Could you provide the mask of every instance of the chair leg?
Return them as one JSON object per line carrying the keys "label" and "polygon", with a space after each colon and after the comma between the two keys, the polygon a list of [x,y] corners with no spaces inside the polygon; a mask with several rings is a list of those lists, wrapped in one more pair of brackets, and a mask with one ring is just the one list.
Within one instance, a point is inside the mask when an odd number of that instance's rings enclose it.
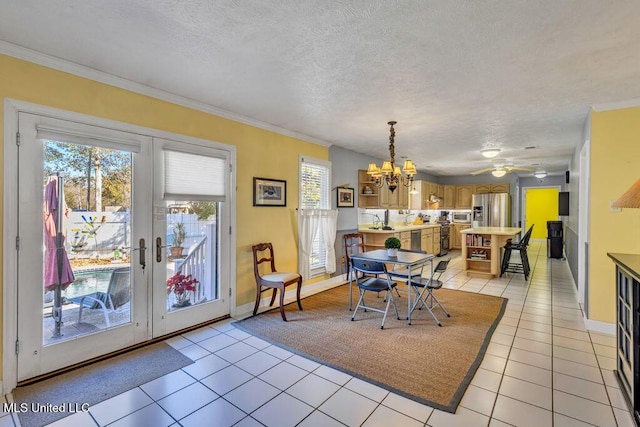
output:
{"label": "chair leg", "polygon": [[[284,296],[285,292],[284,291],[284,286],[281,290],[280,288],[280,296],[279,300],[280,304],[280,311],[282,319],[286,322],[287,321],[284,310]],[[274,297],[277,290],[278,289],[274,288]]]}
{"label": "chair leg", "polygon": [[353,272],[349,266],[348,276],[349,280],[349,311],[353,310],[352,309],[352,300],[353,280]]}
{"label": "chair leg", "polygon": [[259,305],[261,294],[261,286],[257,286],[257,292],[256,299],[253,312],[253,315],[256,315]]}
{"label": "chair leg", "polygon": [[511,248],[505,248],[505,252],[503,256],[501,268],[501,270],[500,276],[501,278],[506,271],[508,267],[510,259],[511,252]]}
{"label": "chair leg", "polygon": [[303,310],[301,303],[300,296],[301,291],[302,279],[300,278],[297,283],[297,302],[298,306],[301,311]]}
{"label": "chair leg", "polygon": [[431,299],[431,305],[432,309],[434,305],[433,303],[437,304],[446,315],[447,317],[451,317],[449,313],[439,301],[435,296],[432,291],[428,293]]}
{"label": "chair leg", "polygon": [[270,307],[273,306],[276,297],[277,289],[278,288],[273,288],[272,297],[269,305]]}
{"label": "chair leg", "polygon": [[[354,321],[357,313],[358,307],[359,309],[362,303],[363,303],[364,291],[362,290],[360,290],[360,296],[353,313],[351,319],[351,321]],[[366,313],[366,309],[363,308],[363,309]]]}

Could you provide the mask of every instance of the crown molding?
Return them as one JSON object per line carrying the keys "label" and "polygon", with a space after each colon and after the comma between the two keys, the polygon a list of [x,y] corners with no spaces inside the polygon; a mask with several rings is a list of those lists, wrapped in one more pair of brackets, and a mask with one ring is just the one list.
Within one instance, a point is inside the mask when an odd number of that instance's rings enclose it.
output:
{"label": "crown molding", "polygon": [[634,98],[627,100],[607,103],[597,104],[592,105],[593,110],[597,112],[627,108],[640,106],[640,98]]}
{"label": "crown molding", "polygon": [[214,115],[258,128],[323,146],[330,147],[333,143],[274,125],[200,102],[123,78],[46,54],[35,51],[10,43],[0,40],[0,53],[9,56],[67,73],[98,82],[182,106]]}

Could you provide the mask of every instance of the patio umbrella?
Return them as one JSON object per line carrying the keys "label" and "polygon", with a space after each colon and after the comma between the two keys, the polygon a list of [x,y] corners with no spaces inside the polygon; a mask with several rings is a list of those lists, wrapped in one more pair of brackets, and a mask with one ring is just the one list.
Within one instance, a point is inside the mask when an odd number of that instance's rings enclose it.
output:
{"label": "patio umbrella", "polygon": [[67,212],[67,208],[64,201],[63,184],[63,177],[61,173],[50,176],[45,188],[45,198],[43,208],[43,216],[45,236],[44,287],[46,291],[54,290],[55,294],[54,300],[53,315],[55,322],[55,337],[60,336],[60,330],[62,313],[61,308],[62,304],[61,291],[76,279],[75,278],[64,245],[65,240],[63,223],[63,219]]}

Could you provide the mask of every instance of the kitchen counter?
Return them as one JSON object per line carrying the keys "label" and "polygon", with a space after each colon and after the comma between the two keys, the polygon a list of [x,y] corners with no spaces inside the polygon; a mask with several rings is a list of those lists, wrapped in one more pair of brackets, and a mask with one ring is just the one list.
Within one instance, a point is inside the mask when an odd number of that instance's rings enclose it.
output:
{"label": "kitchen counter", "polygon": [[606,253],[615,263],[624,268],[633,276],[640,282],[640,255],[638,254]]}
{"label": "kitchen counter", "polygon": [[367,227],[359,227],[357,232],[364,233],[391,233],[398,232],[411,231],[432,228],[441,227],[441,224],[432,224],[426,223],[428,224],[424,224],[418,225],[414,224],[397,226],[393,226],[393,230],[384,230],[381,228],[376,229],[372,229]]}
{"label": "kitchen counter", "polygon": [[474,227],[470,228],[461,230],[461,234],[486,234],[502,236],[514,236],[520,232],[522,228],[514,227]]}

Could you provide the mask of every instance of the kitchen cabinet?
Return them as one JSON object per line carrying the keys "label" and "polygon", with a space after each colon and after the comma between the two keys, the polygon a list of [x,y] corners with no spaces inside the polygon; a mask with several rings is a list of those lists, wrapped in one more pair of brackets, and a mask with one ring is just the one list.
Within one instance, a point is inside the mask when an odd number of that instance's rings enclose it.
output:
{"label": "kitchen cabinet", "polygon": [[[437,186],[436,195],[441,199],[445,198],[444,197],[444,186],[441,184],[437,184]],[[441,201],[440,203],[442,203]]]}
{"label": "kitchen cabinet", "polygon": [[437,256],[440,252],[441,246],[440,237],[441,239],[441,231],[440,227],[435,227],[437,228],[433,228],[433,248],[432,253]]}
{"label": "kitchen cabinet", "polygon": [[432,197],[430,196],[437,196],[437,186],[439,186],[435,183],[428,182],[429,185],[427,197],[428,199]]}
{"label": "kitchen cabinet", "polygon": [[410,199],[409,208],[415,210],[424,210],[429,209],[428,200],[429,183],[425,181],[419,180],[415,180],[413,184],[412,188],[415,188],[416,193],[409,196]]}
{"label": "kitchen cabinet", "polygon": [[358,170],[358,207],[365,208],[378,208],[380,203],[379,200],[379,194],[380,188],[371,182],[366,170]]}
{"label": "kitchen cabinet", "polygon": [[443,199],[440,203],[440,208],[445,209],[455,209],[456,193],[456,186],[452,185],[443,185]]}
{"label": "kitchen cabinet", "polygon": [[398,193],[389,191],[387,187],[384,186],[379,189],[379,207],[387,209],[393,208],[397,208],[398,204]]}
{"label": "kitchen cabinet", "polygon": [[471,194],[487,194],[491,192],[491,185],[489,184],[477,184],[473,186],[473,193]]}
{"label": "kitchen cabinet", "polygon": [[496,183],[490,185],[490,192],[493,193],[508,193],[509,191],[509,183]]}
{"label": "kitchen cabinet", "polygon": [[450,245],[452,249],[461,249],[462,245],[462,239],[461,230],[469,228],[472,225],[468,224],[452,223],[450,229]]}
{"label": "kitchen cabinet", "polygon": [[410,187],[406,187],[403,185],[396,189],[398,193],[398,208],[401,209],[409,209],[409,191]]}
{"label": "kitchen cabinet", "polygon": [[410,230],[405,232],[401,232],[400,231],[399,236],[401,243],[401,248],[404,249],[411,250],[411,234]]}
{"label": "kitchen cabinet", "polygon": [[428,229],[423,229],[421,232],[421,250],[425,251],[428,253],[433,253],[433,239],[434,235],[433,232],[433,228],[426,228]]}
{"label": "kitchen cabinet", "polygon": [[392,192],[385,186],[379,189],[379,207],[387,209],[409,209],[408,196],[408,188],[403,185],[401,185]]}
{"label": "kitchen cabinet", "polygon": [[615,274],[616,300],[616,320],[617,338],[616,367],[615,374],[620,385],[620,389],[627,403],[631,405],[631,414],[636,426],[640,424],[640,361],[637,354],[638,344],[640,337],[640,294],[640,255],[634,254],[606,253],[614,262],[616,267]]}
{"label": "kitchen cabinet", "polygon": [[456,187],[456,198],[455,209],[471,209],[473,189],[473,185],[464,185]]}

